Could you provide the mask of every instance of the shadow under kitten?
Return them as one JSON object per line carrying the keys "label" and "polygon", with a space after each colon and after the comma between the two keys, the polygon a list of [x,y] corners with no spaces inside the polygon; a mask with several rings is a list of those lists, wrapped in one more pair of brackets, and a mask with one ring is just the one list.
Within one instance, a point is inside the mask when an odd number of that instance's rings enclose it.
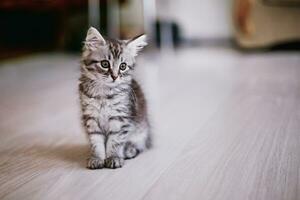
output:
{"label": "shadow under kitten", "polygon": [[89,153],[89,146],[85,144],[67,144],[62,145],[37,145],[33,146],[31,150],[36,153],[30,154],[32,155],[32,159],[43,160],[45,159],[45,162],[52,166],[62,166],[60,165],[66,166],[70,166],[71,163],[71,165],[77,167],[75,166],[82,168],[86,168],[86,158],[88,157]]}

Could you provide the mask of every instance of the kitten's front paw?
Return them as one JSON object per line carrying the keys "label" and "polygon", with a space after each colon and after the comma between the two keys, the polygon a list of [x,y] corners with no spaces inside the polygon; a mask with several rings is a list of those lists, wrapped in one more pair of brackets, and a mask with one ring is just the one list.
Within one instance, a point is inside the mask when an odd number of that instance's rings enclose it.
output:
{"label": "kitten's front paw", "polygon": [[104,168],[104,160],[99,158],[91,157],[90,159],[89,157],[87,164],[87,168],[92,169],[100,169]]}
{"label": "kitten's front paw", "polygon": [[110,157],[106,159],[105,160],[105,167],[113,169],[122,167],[124,164],[124,160],[123,158],[115,157]]}

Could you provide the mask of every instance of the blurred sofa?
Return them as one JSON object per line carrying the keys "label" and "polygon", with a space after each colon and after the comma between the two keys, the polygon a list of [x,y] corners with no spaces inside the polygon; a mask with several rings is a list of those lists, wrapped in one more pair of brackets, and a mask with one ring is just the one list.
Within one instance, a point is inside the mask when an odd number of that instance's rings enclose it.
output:
{"label": "blurred sofa", "polygon": [[235,39],[238,45],[243,48],[262,48],[289,42],[300,42],[300,0],[235,0],[234,3],[234,15],[233,13],[235,32]]}

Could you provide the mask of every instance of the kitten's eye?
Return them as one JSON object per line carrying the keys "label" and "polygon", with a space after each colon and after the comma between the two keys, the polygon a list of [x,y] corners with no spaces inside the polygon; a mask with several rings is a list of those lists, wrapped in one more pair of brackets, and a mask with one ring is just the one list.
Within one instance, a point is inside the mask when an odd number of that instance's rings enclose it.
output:
{"label": "kitten's eye", "polygon": [[126,70],[127,66],[126,63],[121,63],[119,67],[119,69],[123,71]]}
{"label": "kitten's eye", "polygon": [[107,69],[111,66],[110,65],[109,61],[105,60],[104,60],[102,61],[101,62],[101,67],[105,69]]}

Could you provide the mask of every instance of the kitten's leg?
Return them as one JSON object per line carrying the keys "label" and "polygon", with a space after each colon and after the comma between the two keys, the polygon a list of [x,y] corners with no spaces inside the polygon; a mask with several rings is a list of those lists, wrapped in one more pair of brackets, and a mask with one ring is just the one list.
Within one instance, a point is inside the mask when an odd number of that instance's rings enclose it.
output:
{"label": "kitten's leg", "polygon": [[94,134],[89,134],[89,138],[91,147],[91,156],[88,160],[87,167],[91,169],[100,169],[104,167],[105,153],[105,138],[103,134],[93,133]]}
{"label": "kitten's leg", "polygon": [[108,137],[106,145],[106,152],[105,167],[110,168],[119,168],[123,166],[124,164],[123,151],[125,139],[125,136],[121,134],[112,134],[108,136]]}
{"label": "kitten's leg", "polygon": [[100,169],[104,167],[105,153],[105,135],[101,133],[101,131],[95,118],[91,117],[84,117],[84,122],[89,139],[90,145],[91,155],[87,163],[87,167],[91,169]]}
{"label": "kitten's leg", "polygon": [[130,141],[126,142],[126,143],[124,147],[124,158],[127,159],[131,159],[136,157],[140,152],[140,151],[134,143]]}
{"label": "kitten's leg", "polygon": [[145,150],[150,148],[152,144],[151,143],[151,138],[150,131],[148,127],[142,126],[144,127],[137,128],[136,132],[132,133],[128,138],[128,140],[125,144],[124,149],[124,158],[127,159],[131,159],[137,156],[137,155]]}

